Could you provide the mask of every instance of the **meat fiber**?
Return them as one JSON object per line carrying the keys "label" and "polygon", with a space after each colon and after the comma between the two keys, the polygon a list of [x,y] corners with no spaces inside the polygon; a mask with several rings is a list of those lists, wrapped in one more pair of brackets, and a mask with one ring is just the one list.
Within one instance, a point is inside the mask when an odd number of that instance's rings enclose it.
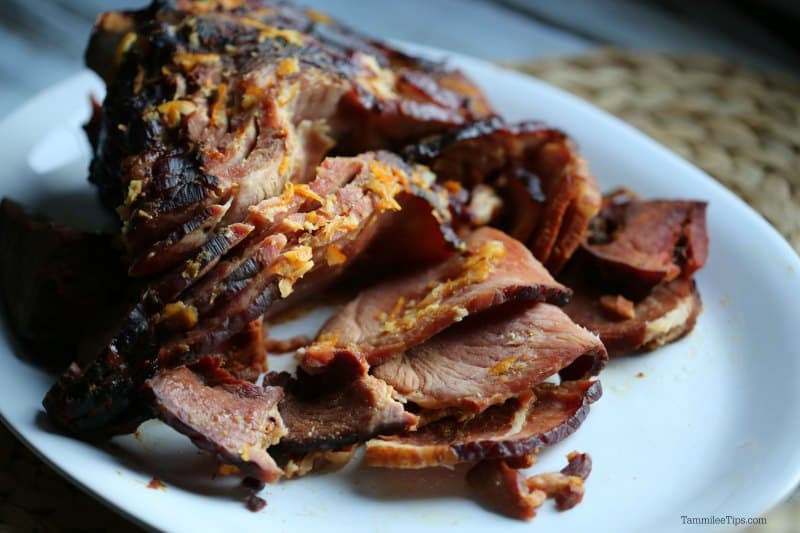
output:
{"label": "meat fiber", "polygon": [[396,356],[372,370],[373,375],[387,382],[407,401],[413,402],[430,419],[431,411],[457,410],[461,414],[477,413],[530,390],[531,386],[565,369],[575,379],[584,379],[599,372],[607,357],[600,339],[573,323],[566,314],[557,307],[544,303],[526,304],[507,304],[491,311],[468,318],[424,343]]}
{"label": "meat fiber", "polygon": [[483,184],[493,185],[504,197],[503,220],[498,224],[513,237],[527,244],[535,256],[552,272],[559,272],[578,247],[590,220],[599,211],[601,200],[599,188],[585,161],[578,153],[573,143],[561,132],[534,122],[526,122],[510,125],[495,117],[473,123],[463,128],[406,148],[405,155],[409,160],[428,164],[441,180],[451,180],[470,188]]}
{"label": "meat fiber", "polygon": [[590,404],[600,398],[601,390],[599,381],[569,381],[556,385],[545,383],[535,386],[529,395],[516,397],[486,410],[478,416],[464,420],[454,417],[441,419],[412,432],[369,440],[366,445],[366,461],[371,466],[394,468],[415,469],[501,459],[520,458],[535,454],[541,449],[560,441],[575,431],[588,414]]}
{"label": "meat fiber", "polygon": [[555,281],[522,244],[495,229],[481,228],[467,238],[467,250],[438,265],[382,283],[363,292],[327,322],[314,344],[302,351],[302,365],[311,370],[323,368],[339,356],[360,359],[366,366],[379,364],[396,354],[421,343],[465,317],[506,302],[516,300],[537,301],[564,304],[569,296],[569,290]]}

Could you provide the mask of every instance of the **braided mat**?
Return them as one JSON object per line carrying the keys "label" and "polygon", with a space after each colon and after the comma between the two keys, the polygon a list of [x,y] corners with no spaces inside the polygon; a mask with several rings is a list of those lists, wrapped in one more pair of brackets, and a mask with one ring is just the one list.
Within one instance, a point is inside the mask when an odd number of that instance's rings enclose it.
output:
{"label": "braided mat", "polygon": [[[800,90],[800,82],[791,78],[761,74],[709,56],[674,56],[604,50],[574,59],[550,59],[512,66],[574,93],[627,121],[699,166],[736,192],[759,211],[783,233],[796,249],[800,250]],[[26,449],[4,426],[0,425],[0,533],[11,531],[139,531],[138,527],[112,512],[61,478]],[[753,529],[764,532],[796,532],[800,519],[799,503],[782,505],[768,516],[768,525]]]}
{"label": "braided mat", "polygon": [[796,250],[800,252],[800,80],[783,75],[761,73],[709,55],[670,55],[654,53],[636,53],[610,49],[571,59],[548,59],[510,66],[567,90],[599,106],[633,125],[706,171],[741,197],[763,215],[783,234]]}

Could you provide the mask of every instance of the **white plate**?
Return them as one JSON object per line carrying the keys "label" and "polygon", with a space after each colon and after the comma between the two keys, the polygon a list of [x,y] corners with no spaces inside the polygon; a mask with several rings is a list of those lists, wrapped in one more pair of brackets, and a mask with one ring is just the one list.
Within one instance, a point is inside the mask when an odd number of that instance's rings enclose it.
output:
{"label": "white plate", "polygon": [[[473,59],[450,57],[479,83],[507,119],[540,118],[574,135],[604,189],[626,184],[646,197],[682,197],[709,200],[710,259],[697,279],[706,306],[691,336],[655,353],[613,361],[601,376],[605,393],[577,434],[542,454],[539,469],[560,469],[566,453],[574,449],[591,452],[595,462],[584,502],[570,512],[557,513],[548,502],[532,525],[493,514],[470,499],[462,481],[463,471],[393,472],[353,464],[342,472],[268,486],[263,493],[270,505],[260,513],[250,513],[228,491],[232,480],[211,480],[212,463],[181,437],[159,423],[148,423],[138,438],[116,439],[116,447],[97,448],[52,432],[39,403],[53,379],[15,356],[16,345],[6,332],[0,340],[0,414],[15,433],[58,470],[97,497],[144,524],[169,531],[240,530],[311,530],[386,531],[460,530],[581,531],[597,528],[616,531],[686,531],[681,516],[757,517],[790,493],[800,478],[800,344],[796,319],[800,316],[800,261],[790,247],[763,219],[709,177],[628,126],[585,103],[547,85]],[[79,127],[88,114],[88,93],[103,91],[99,82],[88,72],[65,81],[33,99],[0,125],[0,193],[34,205],[44,205],[73,224],[99,214],[86,179],[88,148]],[[168,485],[164,491],[145,488],[154,474]],[[321,314],[306,320],[319,323]]]}

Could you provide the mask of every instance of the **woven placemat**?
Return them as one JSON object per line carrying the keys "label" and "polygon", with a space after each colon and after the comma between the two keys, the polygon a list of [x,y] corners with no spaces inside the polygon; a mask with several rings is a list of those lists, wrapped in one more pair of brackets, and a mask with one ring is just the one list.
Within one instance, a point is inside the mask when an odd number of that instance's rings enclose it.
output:
{"label": "woven placemat", "polygon": [[763,215],[783,234],[796,250],[800,252],[800,80],[784,75],[761,73],[710,55],[673,55],[604,49],[588,55],[567,59],[546,59],[528,63],[517,63],[510,66],[565,89],[601,107],[636,127],[703,169],[736,193]]}
{"label": "woven placemat", "polygon": [[[513,66],[589,100],[632,124],[699,166],[736,192],[763,214],[800,250],[800,84],[796,79],[759,73],[710,56],[675,56],[603,50],[590,55],[569,59],[549,59]],[[61,478],[32,454],[0,424],[0,531],[139,531],[138,527],[112,512]],[[800,504],[781,506],[768,517],[768,525],[756,531],[795,532],[800,521]]]}

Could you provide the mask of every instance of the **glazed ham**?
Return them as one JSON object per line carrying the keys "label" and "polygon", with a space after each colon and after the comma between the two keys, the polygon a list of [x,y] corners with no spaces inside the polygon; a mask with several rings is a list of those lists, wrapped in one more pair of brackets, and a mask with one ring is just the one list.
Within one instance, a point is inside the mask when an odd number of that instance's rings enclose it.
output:
{"label": "glazed ham", "polygon": [[539,301],[564,304],[570,291],[554,280],[523,245],[499,231],[482,227],[467,238],[467,249],[444,262],[424,270],[382,283],[365,291],[332,318],[323,328],[316,342],[302,352],[303,367],[313,370],[327,366],[339,356],[354,357],[362,361],[365,366],[377,365],[398,353],[423,342],[437,333],[475,313],[514,300]]}
{"label": "glazed ham", "polygon": [[[585,161],[578,153],[575,146],[563,133],[534,122],[526,122],[510,125],[495,117],[475,122],[459,130],[438,136],[406,149],[405,156],[411,161],[425,163],[442,179],[455,181],[471,188],[475,196],[481,190],[478,185],[488,184],[498,190],[505,201],[503,219],[498,224],[513,237],[527,244],[535,256],[553,273],[560,271],[578,247],[590,220],[599,211],[601,200],[599,188]],[[481,217],[487,222],[495,218],[491,216]]]}
{"label": "glazed ham", "polygon": [[[425,199],[437,197],[434,176],[423,167],[410,166],[391,154],[376,151],[352,158],[334,158],[321,164],[317,179],[309,185],[289,185],[281,195],[264,200],[252,208],[245,222],[226,226],[192,257],[152,282],[138,303],[116,329],[111,341],[90,364],[64,374],[49,392],[44,403],[52,419],[71,432],[91,437],[132,430],[148,412],[139,408],[136,391],[157,369],[189,364],[205,354],[219,354],[219,348],[262,315],[276,312],[335,281],[387,225],[380,220],[383,214],[402,212],[402,205],[413,200],[415,217],[431,217],[429,228],[445,228],[451,214]],[[456,245],[440,237],[439,243]],[[418,205],[426,201],[427,212]]]}
{"label": "glazed ham", "polygon": [[705,264],[708,252],[708,242],[705,219],[706,206],[704,202],[673,200],[659,200],[643,201],[628,191],[618,190],[604,197],[602,210],[592,222],[582,247],[590,259],[596,275],[605,283],[617,287],[628,295],[640,295],[660,283],[668,282],[680,276],[690,277]]}
{"label": "glazed ham", "polygon": [[[294,294],[294,300],[305,291],[318,290],[340,276],[345,267],[366,248],[381,225],[377,219],[382,213],[403,210],[398,201],[400,196],[414,194],[411,187],[428,186],[423,177],[415,175],[416,171],[388,154],[365,154],[349,161],[357,163],[353,179],[325,198],[319,197],[321,206],[308,212],[287,214],[278,224],[268,222],[273,213],[254,210],[250,220],[256,225],[264,222],[255,217],[263,217],[272,234],[286,238],[279,252],[253,256],[262,260],[253,265],[239,266],[212,287],[201,286],[186,295],[198,312],[197,323],[188,331],[179,332],[174,342],[162,347],[159,356],[162,363],[173,358],[185,358],[187,353],[201,355],[214,348],[216,344],[259,316],[273,313],[288,304],[281,302]],[[215,273],[211,272],[212,279],[217,279]]]}
{"label": "glazed ham", "polygon": [[[566,134],[534,122],[510,124],[495,115],[482,92],[463,75],[438,63],[415,58],[345,28],[324,15],[275,0],[156,1],[144,10],[101,14],[87,49],[87,64],[106,80],[106,96],[85,128],[94,151],[89,176],[105,206],[120,218],[117,235],[87,235],[26,216],[5,200],[0,211],[0,281],[13,326],[24,339],[37,342],[64,371],[43,400],[48,415],[59,428],[82,439],[99,440],[134,431],[143,420],[159,417],[254,487],[346,464],[362,443],[370,466],[411,469],[469,464],[468,483],[489,505],[515,517],[530,518],[548,496],[563,510],[579,503],[592,462],[586,454],[573,454],[565,470],[525,478],[519,469],[531,466],[540,451],[575,432],[602,391],[597,376],[611,354],[653,348],[690,331],[702,305],[691,277],[707,260],[704,202],[643,200],[624,190],[603,199],[586,162]],[[268,372],[267,349],[281,347],[265,338],[265,321],[344,282],[361,291],[328,320],[314,340],[296,352],[299,368],[291,374]],[[252,493],[248,503],[253,510],[266,504]]]}
{"label": "glazed ham", "polygon": [[573,323],[566,314],[557,307],[544,303],[507,304],[491,312],[470,317],[424,343],[396,356],[372,370],[373,375],[389,383],[403,398],[419,407],[428,419],[448,412],[477,413],[530,390],[531,386],[561,371],[576,379],[586,378],[599,372],[606,359],[605,349],[597,337]]}
{"label": "glazed ham", "polygon": [[706,263],[708,248],[704,203],[679,200],[660,200],[644,201],[629,190],[616,190],[604,197],[602,210],[592,222],[582,247],[582,252],[563,274],[560,279],[574,290],[573,298],[563,310],[576,322],[599,336],[612,356],[652,350],[682,337],[691,331],[702,308],[702,301],[691,276]]}
{"label": "glazed ham", "polygon": [[[121,216],[121,238],[129,257],[129,275],[147,278],[146,289],[93,359],[63,375],[44,401],[52,420],[69,431],[89,438],[127,430],[139,421],[137,389],[156,369],[181,365],[216,350],[255,320],[333,281],[382,227],[375,214],[400,209],[398,194],[430,189],[433,176],[425,169],[412,172],[396,158],[374,154],[320,164],[333,146],[342,154],[399,146],[492,113],[481,92],[459,73],[403,54],[342,27],[332,21],[275,1],[206,4],[183,0],[170,5],[158,2],[138,12],[107,13],[99,18],[87,52],[87,63],[107,81],[107,96],[86,128],[95,151],[89,174],[105,205]],[[446,225],[446,215],[436,219]]]}
{"label": "glazed ham", "polygon": [[[221,223],[241,222],[251,205],[281,192],[286,182],[310,182],[318,164],[334,145],[340,153],[356,153],[377,148],[389,148],[492,114],[483,94],[460,73],[411,57],[344,28],[331,20],[273,0],[208,4],[183,0],[170,4],[157,2],[138,12],[107,13],[100,16],[87,51],[87,64],[105,79],[108,90],[98,116],[90,126],[90,136],[95,142],[90,180],[98,186],[104,203],[121,214],[123,238],[136,260],[133,265],[148,264],[131,272],[142,275],[177,263],[206,231]],[[158,261],[147,261],[151,251],[160,257]]]}

